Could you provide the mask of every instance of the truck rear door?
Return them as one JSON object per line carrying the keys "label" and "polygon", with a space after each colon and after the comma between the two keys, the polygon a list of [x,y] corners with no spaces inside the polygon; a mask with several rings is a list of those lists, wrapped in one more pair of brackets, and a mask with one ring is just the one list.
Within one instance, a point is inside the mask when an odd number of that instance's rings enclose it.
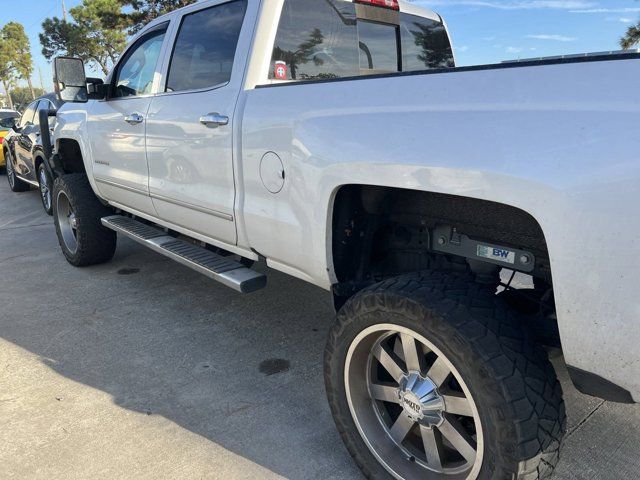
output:
{"label": "truck rear door", "polygon": [[233,129],[235,108],[243,77],[246,53],[249,49],[252,26],[250,21],[243,27],[248,2],[244,0],[221,1],[195,5],[183,14],[173,44],[171,55],[166,59],[163,73],[164,83],[162,91],[152,100],[147,119],[146,147],[149,170],[149,183],[150,195],[159,218],[193,232],[230,244],[236,244],[234,209],[235,192],[233,162]]}

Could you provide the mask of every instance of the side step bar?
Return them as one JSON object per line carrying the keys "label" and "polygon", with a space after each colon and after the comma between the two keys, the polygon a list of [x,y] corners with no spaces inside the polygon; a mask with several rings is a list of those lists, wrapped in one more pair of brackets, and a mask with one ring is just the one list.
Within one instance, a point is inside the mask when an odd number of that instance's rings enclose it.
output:
{"label": "side step bar", "polygon": [[251,293],[266,286],[266,276],[242,265],[238,262],[182,240],[170,236],[161,230],[125,216],[115,215],[100,219],[102,224],[106,227],[128,237],[149,248],[199,272],[241,293]]}

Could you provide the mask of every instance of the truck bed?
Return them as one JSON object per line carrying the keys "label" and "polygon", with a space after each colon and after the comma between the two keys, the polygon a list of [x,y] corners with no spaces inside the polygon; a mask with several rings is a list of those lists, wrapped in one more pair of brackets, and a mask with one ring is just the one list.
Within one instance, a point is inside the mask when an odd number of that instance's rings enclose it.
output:
{"label": "truck bed", "polygon": [[[640,380],[634,374],[640,367],[640,329],[627,326],[640,321],[640,303],[635,298],[633,265],[638,265],[640,145],[637,129],[640,107],[636,80],[640,77],[640,54],[632,54],[538,60],[526,62],[271,85],[248,91],[241,101],[243,112],[241,160],[244,188],[244,235],[251,246],[285,271],[328,288],[335,279],[331,259],[327,257],[331,206],[336,192],[347,180],[355,184],[382,185],[462,196],[505,203],[532,215],[539,222],[549,247],[561,335],[567,363],[615,381],[640,399]],[[250,186],[261,180],[257,174],[265,144],[280,154],[288,174],[295,177],[288,190],[276,196]],[[600,356],[583,356],[581,346],[592,344],[594,336],[601,339]],[[275,243],[268,238],[283,238],[288,240]],[[290,245],[305,245],[304,250],[294,249]]]}

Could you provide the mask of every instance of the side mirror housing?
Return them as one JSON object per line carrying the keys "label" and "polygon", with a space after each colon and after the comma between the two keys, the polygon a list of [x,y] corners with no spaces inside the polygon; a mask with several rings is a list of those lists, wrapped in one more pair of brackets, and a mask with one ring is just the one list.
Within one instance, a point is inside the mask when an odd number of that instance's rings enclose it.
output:
{"label": "side mirror housing", "polygon": [[87,77],[88,98],[94,100],[102,100],[106,99],[107,95],[107,86],[102,79]]}
{"label": "side mirror housing", "polygon": [[66,57],[57,57],[54,61],[54,86],[58,99],[65,102],[78,103],[85,103],[89,100],[84,64],[82,60],[78,58]]}

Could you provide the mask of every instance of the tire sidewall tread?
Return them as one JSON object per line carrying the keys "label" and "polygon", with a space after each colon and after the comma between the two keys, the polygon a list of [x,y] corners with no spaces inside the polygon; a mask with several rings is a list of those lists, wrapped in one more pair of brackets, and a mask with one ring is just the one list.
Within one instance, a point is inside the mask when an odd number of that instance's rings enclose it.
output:
{"label": "tire sidewall tread", "polygon": [[343,380],[346,355],[352,341],[364,328],[381,323],[391,323],[410,328],[433,342],[457,368],[471,392],[480,414],[485,440],[484,462],[478,479],[545,479],[551,474],[558,460],[561,441],[567,426],[561,386],[544,350],[536,344],[521,323],[517,313],[513,311],[487,287],[476,283],[468,274],[451,272],[422,272],[388,280],[361,291],[346,303],[338,314],[336,323],[330,332],[325,353],[325,381],[328,398],[339,431],[349,451],[367,478],[384,479],[392,477],[377,461],[361,438],[350,413]]}
{"label": "tire sidewall tread", "polygon": [[[115,253],[117,238],[116,233],[102,225],[101,218],[112,213],[111,209],[100,202],[93,191],[85,174],[67,174],[59,177],[55,180],[52,197],[53,213],[57,236],[62,250],[68,262],[75,266],[80,267],[104,263],[110,260]],[[75,214],[78,223],[77,236],[77,248],[74,253],[68,249],[63,239],[57,217],[57,202],[58,196],[61,191],[65,193]]]}

